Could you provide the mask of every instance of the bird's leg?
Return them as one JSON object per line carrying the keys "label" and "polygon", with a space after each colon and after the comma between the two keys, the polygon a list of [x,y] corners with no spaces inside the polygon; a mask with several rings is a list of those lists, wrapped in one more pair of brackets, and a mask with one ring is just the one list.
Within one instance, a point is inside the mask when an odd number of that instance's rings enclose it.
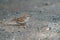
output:
{"label": "bird's leg", "polygon": [[24,29],[28,27],[29,25],[29,24],[25,22],[26,23],[19,23],[16,25],[20,27],[17,28],[24,28]]}
{"label": "bird's leg", "polygon": [[28,23],[24,23],[20,26],[23,26],[24,29],[28,27],[29,26]]}
{"label": "bird's leg", "polygon": [[29,24],[27,22],[26,25],[27,29],[29,26]]}

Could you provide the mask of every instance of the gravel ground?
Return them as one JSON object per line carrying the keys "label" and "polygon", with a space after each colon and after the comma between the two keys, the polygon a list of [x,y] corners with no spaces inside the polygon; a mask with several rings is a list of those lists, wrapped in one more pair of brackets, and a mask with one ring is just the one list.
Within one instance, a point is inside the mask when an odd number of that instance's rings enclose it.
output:
{"label": "gravel ground", "polygon": [[[60,21],[59,23],[60,19],[60,0],[0,0],[0,40],[60,40]],[[13,25],[15,22],[10,21],[15,18],[17,18],[23,15],[25,13],[29,13],[31,16],[30,20],[26,23],[28,23],[28,27],[25,28],[25,29],[19,26],[17,26]],[[12,25],[6,25],[10,23],[11,23]]]}

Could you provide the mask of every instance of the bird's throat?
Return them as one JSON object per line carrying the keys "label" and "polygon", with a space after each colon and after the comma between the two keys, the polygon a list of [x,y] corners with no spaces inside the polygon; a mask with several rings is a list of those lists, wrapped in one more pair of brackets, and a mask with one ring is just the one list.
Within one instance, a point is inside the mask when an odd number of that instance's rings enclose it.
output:
{"label": "bird's throat", "polygon": [[26,18],[25,22],[29,20],[30,18],[31,17],[26,17]]}

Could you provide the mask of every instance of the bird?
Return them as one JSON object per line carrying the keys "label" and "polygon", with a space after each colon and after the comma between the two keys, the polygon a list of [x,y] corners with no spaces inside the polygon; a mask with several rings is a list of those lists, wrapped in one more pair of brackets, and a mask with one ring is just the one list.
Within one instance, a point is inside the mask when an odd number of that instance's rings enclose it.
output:
{"label": "bird", "polygon": [[24,15],[18,18],[14,19],[18,25],[18,26],[22,26],[24,28],[29,25],[26,23],[28,22],[31,16],[32,15],[30,15],[27,13],[24,14]]}

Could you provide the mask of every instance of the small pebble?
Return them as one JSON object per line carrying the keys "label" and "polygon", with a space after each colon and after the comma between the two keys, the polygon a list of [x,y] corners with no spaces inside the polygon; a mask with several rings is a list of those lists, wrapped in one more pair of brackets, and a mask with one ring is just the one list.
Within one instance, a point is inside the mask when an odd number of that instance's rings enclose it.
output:
{"label": "small pebble", "polygon": [[13,31],[12,33],[14,33]]}
{"label": "small pebble", "polygon": [[48,30],[49,30],[49,28],[45,29]]}
{"label": "small pebble", "polygon": [[48,6],[48,3],[45,3],[46,6]]}
{"label": "small pebble", "polygon": [[19,30],[18,32],[20,32]]}
{"label": "small pebble", "polygon": [[40,13],[42,12],[41,10]]}

